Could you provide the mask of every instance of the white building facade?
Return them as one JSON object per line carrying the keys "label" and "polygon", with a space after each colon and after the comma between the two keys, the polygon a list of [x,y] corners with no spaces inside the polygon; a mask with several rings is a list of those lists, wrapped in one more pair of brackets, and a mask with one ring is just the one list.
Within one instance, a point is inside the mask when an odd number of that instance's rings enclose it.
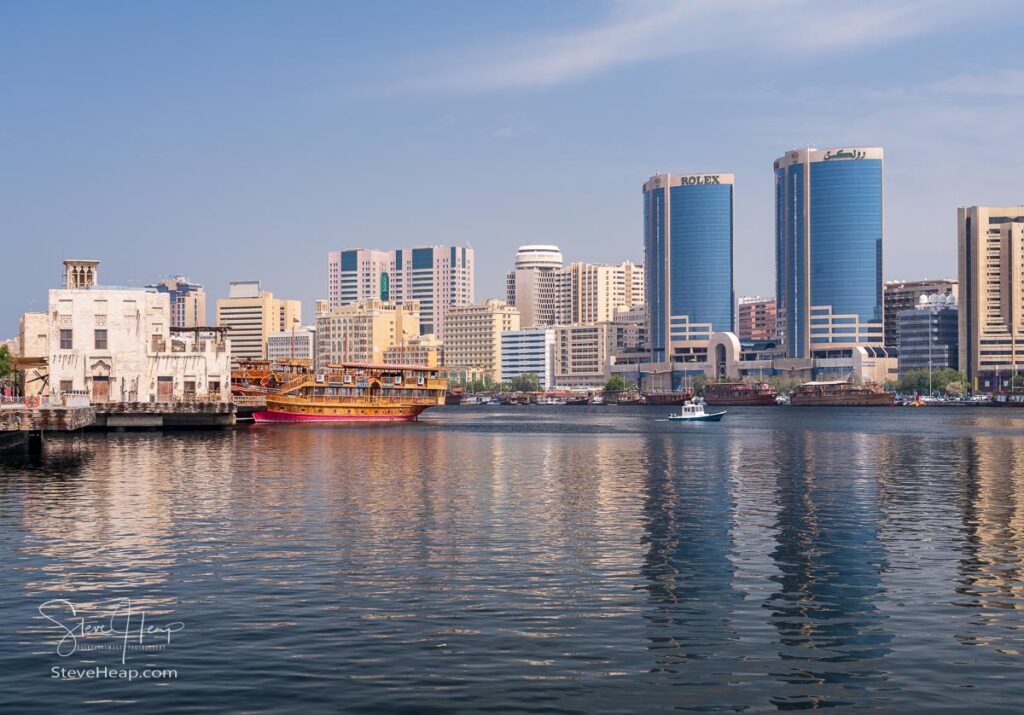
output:
{"label": "white building facade", "polygon": [[277,361],[285,359],[296,359],[309,360],[313,367],[317,367],[317,332],[316,325],[303,325],[292,330],[270,332],[267,337],[267,358],[272,361]]}
{"label": "white building facade", "polygon": [[170,304],[168,295],[140,289],[121,289],[86,286],[74,289],[58,289],[49,291],[48,360],[49,386],[52,394],[76,392],[86,393],[94,403],[113,402],[172,402],[184,400],[230,401],[230,344],[221,330],[173,330],[170,325]]}
{"label": "white building facade", "polygon": [[534,374],[539,378],[542,389],[548,389],[554,386],[554,352],[555,332],[554,328],[534,328],[502,332],[501,337],[501,378],[503,383],[525,374]]}

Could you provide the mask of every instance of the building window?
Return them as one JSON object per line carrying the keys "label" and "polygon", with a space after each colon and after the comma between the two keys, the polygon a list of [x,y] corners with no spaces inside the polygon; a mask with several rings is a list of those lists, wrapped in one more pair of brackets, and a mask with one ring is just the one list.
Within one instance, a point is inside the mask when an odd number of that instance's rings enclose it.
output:
{"label": "building window", "polygon": [[73,331],[70,329],[60,329],[60,348],[63,349],[69,350],[73,348]]}
{"label": "building window", "polygon": [[60,391],[63,393],[67,393],[72,391],[73,387],[73,380],[60,380]]}
{"label": "building window", "polygon": [[96,350],[107,350],[107,329],[96,329],[94,332],[94,346]]}

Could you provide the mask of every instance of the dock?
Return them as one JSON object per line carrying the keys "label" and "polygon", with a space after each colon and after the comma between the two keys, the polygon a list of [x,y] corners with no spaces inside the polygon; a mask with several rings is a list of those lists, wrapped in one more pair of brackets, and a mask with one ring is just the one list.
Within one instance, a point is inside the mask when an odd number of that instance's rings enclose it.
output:
{"label": "dock", "polygon": [[90,426],[96,421],[96,412],[86,399],[79,396],[68,396],[60,398],[48,396],[22,398],[0,397],[0,452],[19,449],[26,446],[33,451],[40,449],[46,432],[73,432]]}
{"label": "dock", "polygon": [[236,408],[235,403],[228,401],[175,401],[173,402],[118,402],[96,403],[92,405],[96,414],[95,420],[90,429],[170,428],[205,428],[230,427],[234,425]]}

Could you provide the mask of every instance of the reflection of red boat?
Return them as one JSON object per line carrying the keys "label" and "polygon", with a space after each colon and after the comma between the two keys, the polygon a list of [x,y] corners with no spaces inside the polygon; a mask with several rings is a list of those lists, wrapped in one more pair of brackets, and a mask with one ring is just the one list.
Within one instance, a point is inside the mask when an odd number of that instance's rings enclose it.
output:
{"label": "reflection of red boat", "polygon": [[741,406],[776,405],[776,390],[769,384],[762,382],[755,383],[731,382],[707,383],[704,388],[704,401],[709,405]]}
{"label": "reflection of red boat", "polygon": [[644,404],[654,406],[671,406],[682,405],[693,399],[693,390],[686,390],[675,392],[651,392],[645,393],[643,398]]}

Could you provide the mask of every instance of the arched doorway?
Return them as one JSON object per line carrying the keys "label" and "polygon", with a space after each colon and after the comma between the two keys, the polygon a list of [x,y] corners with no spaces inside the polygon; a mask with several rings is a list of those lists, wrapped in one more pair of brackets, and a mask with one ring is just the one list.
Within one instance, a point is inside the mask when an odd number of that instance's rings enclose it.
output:
{"label": "arched doorway", "polygon": [[722,343],[718,343],[715,347],[715,354],[714,359],[715,369],[715,373],[718,378],[725,378],[727,374],[726,346]]}

